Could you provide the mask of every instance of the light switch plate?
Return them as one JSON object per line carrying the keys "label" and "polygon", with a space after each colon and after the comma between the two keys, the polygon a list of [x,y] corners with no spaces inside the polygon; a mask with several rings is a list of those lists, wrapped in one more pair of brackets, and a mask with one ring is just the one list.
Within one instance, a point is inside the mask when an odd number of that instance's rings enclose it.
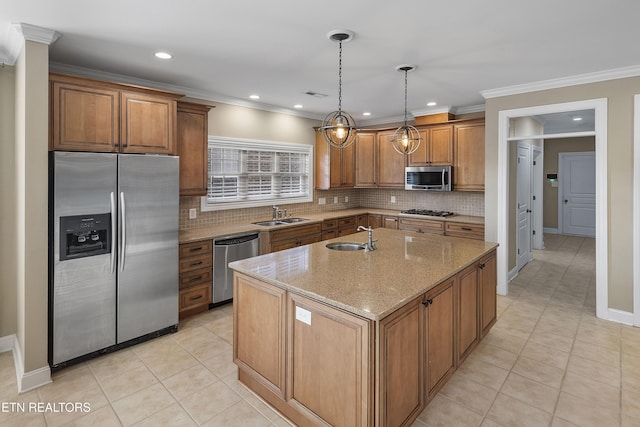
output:
{"label": "light switch plate", "polygon": [[345,196],[345,203],[348,203],[349,201],[349,197],[347,196]]}
{"label": "light switch plate", "polygon": [[334,203],[338,203],[338,196],[334,196],[333,201]]}
{"label": "light switch plate", "polygon": [[390,201],[392,203],[396,203],[396,196],[391,196]]}
{"label": "light switch plate", "polygon": [[319,198],[318,200],[318,204],[321,205],[325,205],[326,203],[326,198]]}
{"label": "light switch plate", "polygon": [[196,219],[197,215],[197,211],[196,208],[190,208],[189,211],[189,219]]}

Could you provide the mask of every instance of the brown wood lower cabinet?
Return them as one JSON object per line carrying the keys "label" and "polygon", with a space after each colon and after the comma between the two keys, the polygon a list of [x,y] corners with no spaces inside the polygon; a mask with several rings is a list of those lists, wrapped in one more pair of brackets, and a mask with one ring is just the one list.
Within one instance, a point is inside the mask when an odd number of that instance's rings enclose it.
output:
{"label": "brown wood lower cabinet", "polygon": [[380,320],[369,320],[236,272],[234,282],[234,335],[233,358],[238,367],[238,379],[272,405],[297,425],[304,426],[330,425],[335,426],[406,426],[412,423],[452,375],[463,360],[495,322],[496,278],[494,251]]}
{"label": "brown wood lower cabinet", "polygon": [[322,238],[322,226],[319,222],[315,224],[311,224],[293,227],[289,227],[271,232],[269,234],[269,244],[270,252],[275,252],[287,249],[312,243],[319,242]]}
{"label": "brown wood lower cabinet", "polygon": [[209,305],[212,301],[213,271],[213,243],[211,239],[201,241],[179,244],[179,318],[181,319],[194,314],[208,310]]}

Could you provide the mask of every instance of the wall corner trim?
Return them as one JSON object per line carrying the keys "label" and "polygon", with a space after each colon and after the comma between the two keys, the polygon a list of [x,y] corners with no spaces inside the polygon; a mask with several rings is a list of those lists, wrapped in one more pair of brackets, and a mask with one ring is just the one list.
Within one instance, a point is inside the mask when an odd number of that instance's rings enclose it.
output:
{"label": "wall corner trim", "polygon": [[15,63],[23,47],[24,41],[31,41],[49,45],[55,42],[62,34],[54,30],[49,29],[25,23],[12,23],[9,38],[8,56],[2,60],[9,65],[13,66]]}
{"label": "wall corner trim", "polygon": [[44,385],[52,382],[51,377],[51,371],[48,365],[29,372],[24,372],[24,368],[22,354],[19,342],[17,336],[13,335],[13,357],[15,366],[18,391],[20,394],[37,388]]}

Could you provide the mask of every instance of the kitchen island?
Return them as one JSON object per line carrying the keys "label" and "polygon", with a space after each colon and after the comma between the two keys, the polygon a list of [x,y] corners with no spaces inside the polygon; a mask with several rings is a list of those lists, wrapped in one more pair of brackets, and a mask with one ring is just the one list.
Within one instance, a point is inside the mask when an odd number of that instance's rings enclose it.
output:
{"label": "kitchen island", "polygon": [[365,242],[368,234],[360,233],[231,263],[234,272],[234,361],[238,366],[239,380],[298,425],[369,426],[387,426],[408,425],[414,420],[494,323],[496,314],[496,280],[495,243],[385,229],[375,229],[374,234],[378,249],[374,251],[337,251],[326,248],[326,244],[334,241]]}

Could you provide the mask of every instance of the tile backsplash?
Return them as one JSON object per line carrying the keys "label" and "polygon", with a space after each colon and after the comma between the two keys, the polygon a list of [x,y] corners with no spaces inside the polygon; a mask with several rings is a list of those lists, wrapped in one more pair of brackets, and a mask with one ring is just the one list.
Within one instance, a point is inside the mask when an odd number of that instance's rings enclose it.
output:
{"label": "tile backsplash", "polygon": [[[402,210],[415,208],[441,210],[449,210],[461,215],[484,216],[484,193],[478,192],[448,192],[444,193],[413,191],[407,191],[400,189],[340,189],[338,190],[314,190],[313,202],[284,205],[279,205],[295,216],[362,207],[396,210]],[[179,223],[180,229],[189,229],[236,222],[249,222],[270,219],[272,214],[271,206],[204,212],[200,212],[200,197],[180,197],[180,214]],[[189,211],[192,207],[196,209],[197,213],[196,219],[189,219]],[[324,198],[327,203],[321,206],[318,202],[320,198]],[[396,203],[390,202],[393,196]],[[338,201],[334,203],[336,196]],[[348,196],[348,202],[344,201]]]}

